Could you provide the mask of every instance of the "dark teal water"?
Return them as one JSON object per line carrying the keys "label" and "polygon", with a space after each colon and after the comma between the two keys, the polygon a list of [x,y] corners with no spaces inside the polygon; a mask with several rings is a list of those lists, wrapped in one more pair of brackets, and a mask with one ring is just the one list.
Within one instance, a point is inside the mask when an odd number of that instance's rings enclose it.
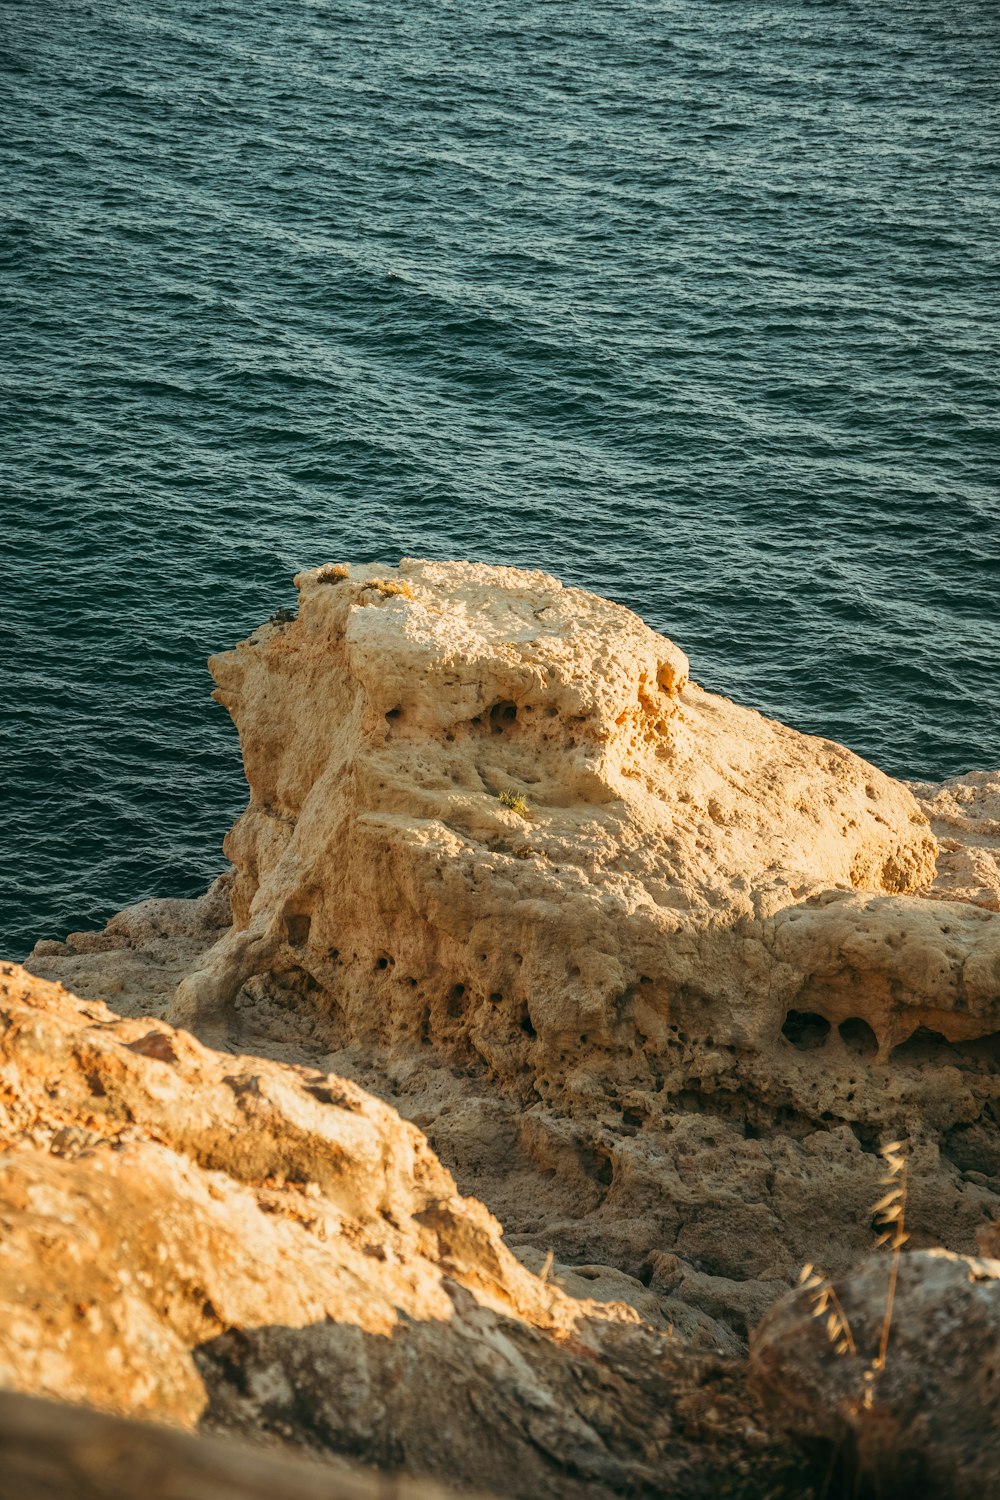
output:
{"label": "dark teal water", "polygon": [[804,728],[838,737],[892,772],[936,776],[1000,763],[997,596],[1000,572],[996,363],[1000,337],[1000,13],[994,4],[937,0],[551,0],[379,3],[0,0],[3,422],[1,670],[4,674],[1,953],[20,955],[34,937],[99,922],[127,900],[198,891],[221,865],[220,837],[244,799],[237,743],[224,712],[209,702],[204,658],[292,600],[292,571],[331,558],[396,560],[401,553],[534,563],[626,602],[684,646],[701,681]]}

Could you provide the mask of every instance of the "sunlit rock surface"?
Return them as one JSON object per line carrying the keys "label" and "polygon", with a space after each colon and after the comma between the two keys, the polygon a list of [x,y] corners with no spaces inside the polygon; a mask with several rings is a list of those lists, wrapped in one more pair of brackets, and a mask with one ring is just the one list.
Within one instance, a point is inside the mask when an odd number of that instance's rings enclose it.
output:
{"label": "sunlit rock surface", "polygon": [[1000,1215],[1000,1130],[996,1125],[1000,1047],[1000,917],[993,899],[996,777],[973,775],[939,789],[899,784],[838,745],[798,733],[693,685],[683,653],[626,610],[537,572],[406,560],[399,568],[330,566],[301,575],[299,617],[275,620],[211,663],[219,696],[239,727],[251,800],[225,843],[234,868],[198,903],[146,903],[116,917],[106,932],[38,946],[29,966],[133,1016],[164,1016],[216,1045],[353,1078],[419,1125],[462,1189],[487,1202],[519,1257],[576,1293],[589,1282],[712,1356],[732,1353],[806,1260],[841,1271],[871,1246],[871,1205],[880,1195],[879,1140],[905,1136],[911,1163],[909,1222],[915,1243],[971,1252],[978,1232]]}
{"label": "sunlit rock surface", "polygon": [[[161,1022],[122,1019],[12,965],[0,971],[0,1386],[140,1417],[280,1442],[511,1496],[708,1494],[711,1474],[745,1454],[753,1420],[737,1376],[622,1302],[579,1300],[531,1274],[502,1243],[499,1225],[479,1203],[461,1197],[419,1130],[356,1086],[329,1074],[213,1051]],[[717,1450],[698,1462],[687,1429],[699,1415]]]}

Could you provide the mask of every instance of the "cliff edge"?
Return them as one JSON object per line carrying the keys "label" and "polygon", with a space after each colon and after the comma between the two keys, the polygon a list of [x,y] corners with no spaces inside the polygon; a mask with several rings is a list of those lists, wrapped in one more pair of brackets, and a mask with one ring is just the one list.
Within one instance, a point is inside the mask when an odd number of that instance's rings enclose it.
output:
{"label": "cliff edge", "polygon": [[908,1220],[914,1243],[971,1254],[979,1232],[1000,1216],[1000,824],[1000,774],[977,773],[940,787],[900,784],[837,744],[801,734],[693,684],[684,654],[627,610],[536,571],[404,560],[398,568],[330,565],[299,575],[299,614],[280,614],[209,665],[239,731],[251,800],[224,843],[233,868],[199,902],[145,902],[116,916],[104,932],[38,944],[28,967],[130,1015],[187,1028],[205,1043],[356,1081],[414,1122],[465,1191],[489,1203],[523,1266],[548,1269],[562,1293],[631,1307],[645,1326],[715,1358],[739,1358],[748,1331],[810,1260],[838,1273],[869,1249],[881,1140],[905,1137],[912,1171]]}

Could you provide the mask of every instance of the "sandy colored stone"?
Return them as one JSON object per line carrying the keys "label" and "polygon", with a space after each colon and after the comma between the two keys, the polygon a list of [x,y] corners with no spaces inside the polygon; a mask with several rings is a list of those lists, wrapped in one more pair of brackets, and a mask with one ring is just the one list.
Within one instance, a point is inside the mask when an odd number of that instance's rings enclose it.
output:
{"label": "sandy colored stone", "polygon": [[[233,931],[181,985],[171,1012],[178,1021],[202,1025],[221,1015],[255,973],[303,969],[331,1000],[352,1039],[402,1029],[446,1043],[462,1031],[497,1070],[534,1075],[535,1086],[580,1088],[573,1062],[582,1055],[590,1078],[604,1050],[609,1078],[623,1078],[668,1045],[669,1027],[716,1032],[742,1045],[770,1043],[817,963],[826,970],[842,924],[830,890],[897,894],[918,889],[932,878],[937,845],[911,793],[837,745],[803,736],[690,684],[684,655],[625,609],[539,574],[469,565],[404,562],[396,576],[408,593],[386,593],[363,568],[330,584],[315,573],[300,576],[301,609],[294,623],[268,627],[210,665],[239,730],[252,800],[226,842],[235,867]],[[885,1042],[912,1024],[860,999],[857,1008]],[[809,910],[809,943],[776,953],[792,911]],[[880,967],[894,979],[901,956],[890,952]],[[372,1005],[379,971],[389,1005]],[[527,811],[503,805],[504,793],[522,798]]]}
{"label": "sandy colored stone", "polygon": [[499,1225],[480,1203],[461,1197],[418,1129],[357,1087],[332,1075],[214,1051],[162,1022],[117,1018],[99,1002],[85,1002],[12,966],[0,966],[0,1387],[96,1406],[111,1413],[263,1439],[512,1496],[706,1495],[747,1439],[729,1415],[715,1417],[717,1453],[698,1462],[686,1431],[692,1410],[738,1406],[726,1364],[698,1353],[624,1303],[577,1300],[528,1272],[502,1242]]}
{"label": "sandy colored stone", "polygon": [[913,792],[929,820],[941,847],[935,880],[927,893],[941,899],[966,901],[994,912],[1000,911],[1000,771],[975,771],[939,784],[911,783]]}
{"label": "sandy colored stone", "polygon": [[937,1250],[902,1255],[895,1293],[885,1368],[872,1374],[885,1322],[892,1256],[878,1255],[832,1284],[851,1330],[854,1350],[836,1353],[822,1318],[814,1317],[810,1292],[798,1289],[773,1307],[750,1340],[751,1379],[776,1426],[823,1454],[843,1493],[932,1497],[936,1500],[978,1500],[997,1492],[1000,1466],[1000,1261],[972,1259]]}
{"label": "sandy colored stone", "polygon": [[684,655],[625,609],[536,572],[407,560],[399,567],[329,567],[301,575],[299,618],[266,625],[211,666],[240,734],[251,800],[225,843],[234,868],[202,903],[145,903],[69,953],[35,953],[30,966],[133,1015],[169,1015],[209,1041],[351,1077],[415,1121],[465,1190],[489,1203],[519,1254],[540,1266],[551,1249],[568,1288],[576,1268],[598,1267],[641,1287],[657,1319],[714,1350],[740,1339],[805,1260],[846,1270],[870,1245],[870,1205],[879,1195],[879,1141],[905,1136],[914,1166],[911,1223],[915,1244],[968,1252],[1000,1211],[1000,917],[969,883],[949,887],[947,838],[961,836],[977,861],[989,855],[994,777],[962,777],[951,792],[903,786],[833,742],[803,735],[691,684]]}

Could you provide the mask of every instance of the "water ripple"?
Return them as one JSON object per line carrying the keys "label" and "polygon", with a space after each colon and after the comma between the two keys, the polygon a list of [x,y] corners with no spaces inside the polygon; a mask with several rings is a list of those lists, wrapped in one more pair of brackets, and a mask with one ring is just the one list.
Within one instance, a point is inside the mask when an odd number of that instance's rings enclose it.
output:
{"label": "water ripple", "polygon": [[1,952],[21,954],[34,937],[101,921],[127,899],[199,890],[220,864],[220,835],[244,799],[237,742],[224,713],[209,702],[203,659],[291,599],[291,572],[330,557],[467,556],[542,565],[628,603],[685,646],[701,681],[800,726],[841,739],[895,773],[936,776],[997,763],[1000,546],[995,353],[999,343],[997,10],[933,0],[764,0],[595,0],[337,5],[330,0],[151,0],[142,7],[1,0],[6,149],[0,163],[0,408],[8,445],[0,482],[7,583],[0,635],[6,690]]}

